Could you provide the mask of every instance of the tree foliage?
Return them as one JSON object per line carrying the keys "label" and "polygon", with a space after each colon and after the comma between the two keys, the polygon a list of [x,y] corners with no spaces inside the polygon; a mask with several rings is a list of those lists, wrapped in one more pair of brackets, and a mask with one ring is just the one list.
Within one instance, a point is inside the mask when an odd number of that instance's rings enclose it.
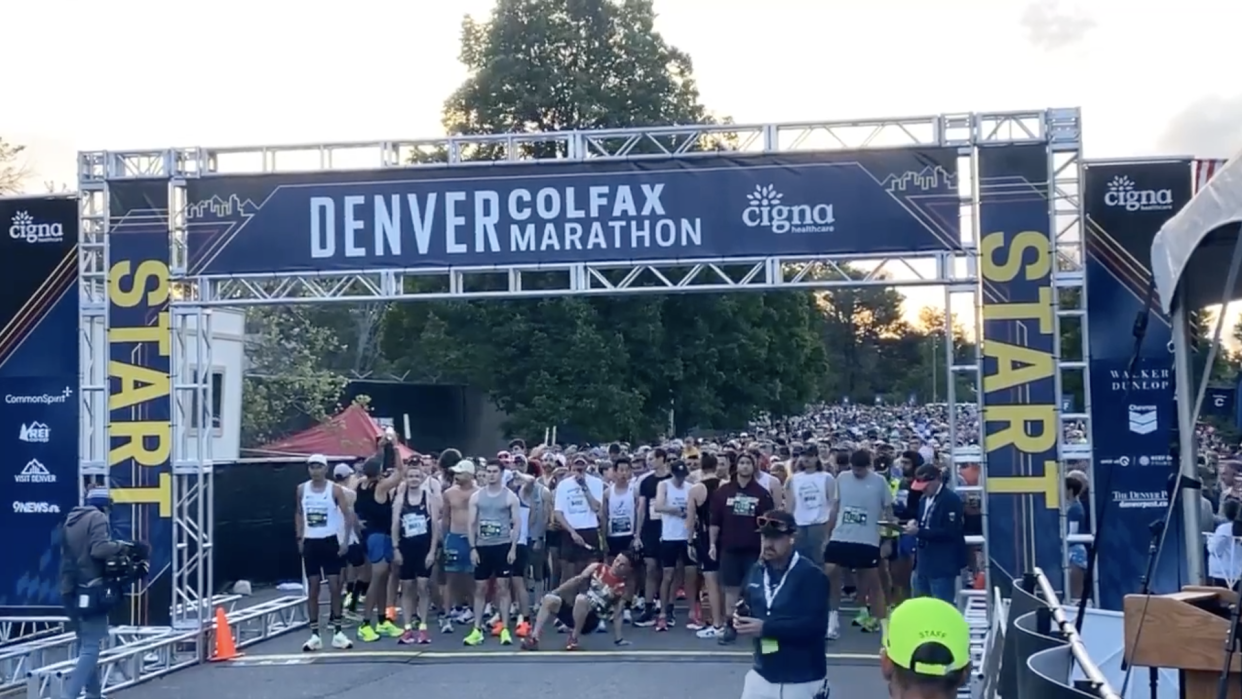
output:
{"label": "tree foliage", "polygon": [[[465,382],[486,390],[509,416],[515,433],[537,434],[554,424],[566,435],[647,436],[663,431],[671,409],[677,428],[739,426],[756,412],[791,413],[819,395],[827,370],[820,336],[822,319],[810,294],[782,293],[647,295],[624,298],[586,298],[409,304],[395,309],[386,317],[383,348],[395,370],[415,379]],[[698,95],[689,58],[655,32],[651,0],[501,0],[487,22],[463,21],[461,58],[470,75],[445,103],[444,122],[450,132],[473,134],[524,133],[713,121]],[[527,145],[530,156],[556,157],[559,144]],[[481,148],[461,155],[479,160],[501,157],[501,151]],[[694,144],[699,148],[728,148],[728,138]]]}
{"label": "tree foliage", "polygon": [[12,144],[0,137],[0,195],[18,193],[22,188],[23,183],[29,172],[22,160],[21,156],[26,147]]}

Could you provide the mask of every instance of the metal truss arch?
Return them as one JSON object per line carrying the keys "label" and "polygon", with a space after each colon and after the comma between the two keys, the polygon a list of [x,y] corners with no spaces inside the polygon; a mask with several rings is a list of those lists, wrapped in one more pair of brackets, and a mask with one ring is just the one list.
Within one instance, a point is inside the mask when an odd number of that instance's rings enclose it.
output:
{"label": "metal truss arch", "polygon": [[[812,255],[761,250],[758,254],[686,256],[676,259],[614,259],[545,263],[382,265],[356,268],[219,274],[196,271],[191,260],[189,187],[194,183],[245,175],[290,173],[351,174],[409,172],[429,180],[433,173],[452,172],[454,177],[501,161],[515,163],[621,164],[656,159],[697,162],[727,154],[798,156],[831,153],[896,153],[904,149],[941,148],[958,158],[960,174],[976,172],[978,149],[991,145],[1042,144],[1050,155],[1050,206],[1061,264],[1054,283],[1065,288],[1081,286],[1081,228],[1077,176],[1081,121],[1077,108],[1003,112],[946,114],[899,118],[771,124],[697,125],[532,134],[511,134],[272,146],[84,152],[78,158],[81,199],[80,316],[84,330],[80,345],[84,368],[81,396],[85,425],[80,473],[85,479],[108,476],[107,328],[110,240],[110,185],[120,182],[157,179],[168,183],[168,234],[173,295],[171,300],[174,565],[175,627],[203,632],[210,624],[207,613],[212,599],[211,548],[212,459],[209,432],[191,427],[213,421],[210,373],[197,370],[211,364],[211,309],[225,307],[393,300],[494,299],[550,296],[833,289],[848,286],[945,287],[947,344],[952,342],[952,297],[968,295],[978,307],[978,188],[959,185],[952,197],[953,218],[961,217],[960,234],[940,249],[861,254],[842,251]],[[946,351],[944,361],[948,377],[969,374],[981,382],[980,359],[964,360]],[[862,278],[849,278],[844,265],[866,270]],[[945,388],[950,405],[957,402],[953,380]],[[1061,459],[1070,459],[1074,448],[1063,444]],[[953,419],[949,429],[954,443],[960,426]],[[957,452],[954,459],[983,458]]]}

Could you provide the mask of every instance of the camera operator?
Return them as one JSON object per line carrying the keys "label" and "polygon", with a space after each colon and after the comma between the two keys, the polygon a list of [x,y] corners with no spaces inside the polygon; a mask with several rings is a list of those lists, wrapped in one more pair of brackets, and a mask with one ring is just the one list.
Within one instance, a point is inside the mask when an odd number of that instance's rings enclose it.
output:
{"label": "camera operator", "polygon": [[828,621],[828,577],[815,563],[794,551],[794,537],[798,528],[793,515],[784,511],[771,511],[756,519],[762,540],[761,559],[751,570],[734,613],[733,625],[739,636],[752,638],[754,643],[754,661],[752,669],[745,676],[742,699],[827,699],[829,692],[824,642]]}
{"label": "camera operator", "polygon": [[122,595],[123,587],[145,575],[147,571],[148,550],[145,544],[118,541],[111,538],[109,515],[112,503],[108,490],[101,488],[91,488],[86,495],[85,504],[70,511],[63,528],[61,548],[60,591],[69,625],[76,634],[80,650],[76,666],[64,688],[64,699],[77,699],[85,691],[85,699],[100,699],[102,695],[101,678],[97,667],[102,644],[109,636],[108,613]]}

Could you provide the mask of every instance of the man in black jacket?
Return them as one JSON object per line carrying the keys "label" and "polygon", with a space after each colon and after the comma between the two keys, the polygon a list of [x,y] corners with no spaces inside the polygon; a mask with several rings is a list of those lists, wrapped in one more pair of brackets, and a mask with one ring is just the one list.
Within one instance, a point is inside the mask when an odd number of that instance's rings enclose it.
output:
{"label": "man in black jacket", "polygon": [[794,551],[795,521],[790,513],[777,510],[757,518],[762,539],[761,559],[750,572],[733,620],[738,636],[753,638],[755,663],[746,676],[742,693],[742,699],[826,699],[829,693],[824,641],[828,618],[828,579],[820,568]]}

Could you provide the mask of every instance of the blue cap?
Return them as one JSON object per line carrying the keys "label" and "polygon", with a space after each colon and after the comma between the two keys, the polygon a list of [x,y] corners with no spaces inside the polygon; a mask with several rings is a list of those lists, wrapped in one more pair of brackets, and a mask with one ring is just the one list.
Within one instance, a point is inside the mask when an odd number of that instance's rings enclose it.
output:
{"label": "blue cap", "polygon": [[98,507],[111,505],[112,501],[109,490],[103,487],[92,487],[87,492],[85,498],[85,503],[90,506],[94,506]]}

